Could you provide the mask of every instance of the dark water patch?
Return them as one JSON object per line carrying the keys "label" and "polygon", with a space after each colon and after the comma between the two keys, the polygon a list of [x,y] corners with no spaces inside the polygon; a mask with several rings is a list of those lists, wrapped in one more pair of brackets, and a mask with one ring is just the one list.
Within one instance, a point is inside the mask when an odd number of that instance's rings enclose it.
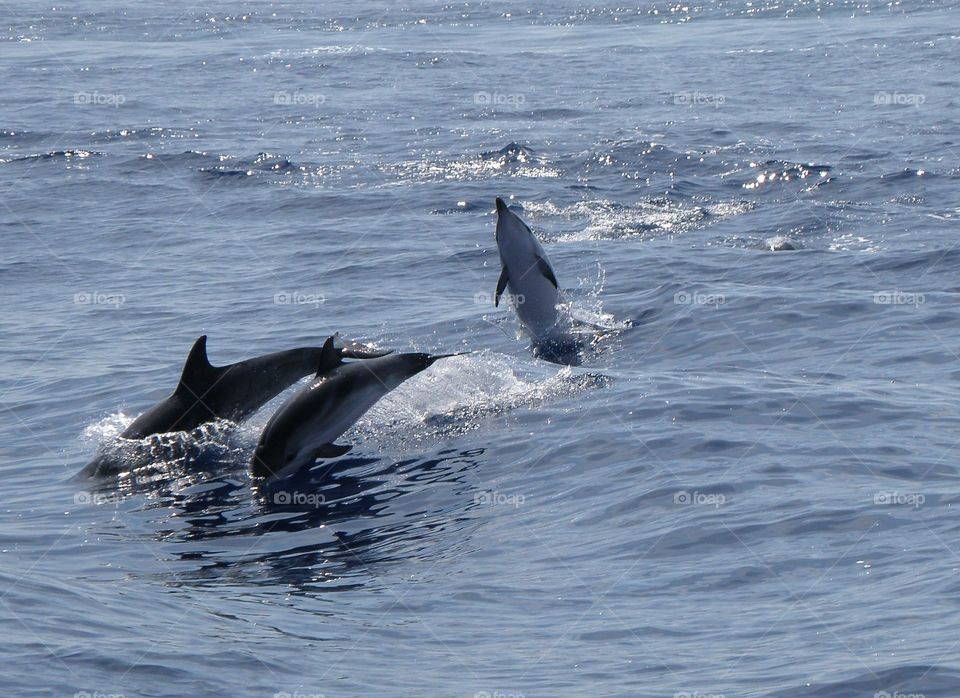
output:
{"label": "dark water patch", "polygon": [[8,160],[4,160],[0,159],[4,164],[41,162],[77,162],[90,159],[105,157],[106,153],[82,149],[72,149],[70,150],[57,150],[41,153],[15,157]]}
{"label": "dark water patch", "polygon": [[[52,135],[44,131],[7,128],[0,128],[0,142],[6,146],[18,147],[23,144],[41,143]],[[5,159],[2,155],[0,161]]]}
{"label": "dark water patch", "polygon": [[936,179],[938,174],[925,170],[920,170],[908,167],[896,172],[882,174],[879,178],[882,183],[893,186],[899,186],[906,182],[915,182],[917,177],[921,177],[927,179]]}
{"label": "dark water patch", "polygon": [[931,273],[942,273],[960,269],[960,250],[951,247],[947,248],[918,251],[899,251],[894,254],[884,255],[860,261],[866,268],[876,273],[891,271],[919,271],[923,275]]}
{"label": "dark water patch", "polygon": [[262,152],[251,158],[247,159],[228,157],[229,158],[220,157],[221,164],[199,168],[199,172],[214,177],[242,178],[262,174],[275,174],[288,176],[307,172],[307,168],[292,162],[283,156]]}
{"label": "dark water patch", "polygon": [[510,108],[503,110],[492,109],[481,112],[479,116],[482,119],[495,118],[506,121],[516,120],[526,123],[532,121],[540,121],[556,119],[575,119],[589,117],[590,111],[558,107],[553,108],[527,109],[518,109]]}
{"label": "dark water patch", "polygon": [[165,140],[180,140],[198,138],[199,134],[195,130],[191,129],[151,126],[117,128],[91,132],[89,138],[92,143],[102,144],[130,141],[148,141],[161,143]]}
{"label": "dark water patch", "polygon": [[[186,585],[234,584],[239,580],[257,584],[287,584],[304,591],[343,591],[360,587],[371,565],[388,565],[418,555],[444,554],[434,543],[445,530],[462,528],[469,520],[443,508],[409,512],[402,502],[419,500],[427,487],[457,490],[466,486],[468,473],[478,466],[478,452],[452,452],[435,458],[390,461],[365,457],[349,457],[304,470],[289,478],[258,486],[253,492],[227,483],[188,499],[180,499],[173,505],[184,511],[179,517],[189,525],[172,538],[183,547],[180,570],[162,577]],[[302,532],[314,532],[316,541],[306,542]],[[238,552],[230,552],[236,547],[230,540],[241,542]],[[253,546],[258,537],[265,542]]]}
{"label": "dark water patch", "polygon": [[481,211],[487,211],[492,208],[491,204],[462,200],[457,202],[454,206],[447,208],[434,209],[430,212],[435,215],[446,215],[458,213],[471,213]]}
{"label": "dark water patch", "polygon": [[[915,482],[921,482],[941,480],[955,480],[959,476],[956,467],[948,464],[940,463],[926,464],[914,463],[909,465],[885,467],[875,465],[870,468],[879,476],[888,477],[900,480]],[[880,447],[875,449],[857,451],[863,453],[864,457],[868,457],[874,453],[879,456],[908,456],[909,452],[901,448]]]}
{"label": "dark water patch", "polygon": [[780,160],[767,160],[760,162],[755,161],[749,163],[749,168],[742,173],[748,176],[743,178],[741,186],[744,190],[755,193],[759,193],[786,186],[796,189],[809,189],[816,186],[820,186],[836,176],[831,166],[812,163],[798,163]]}
{"label": "dark water patch", "polygon": [[202,165],[216,163],[224,160],[226,156],[220,156],[204,151],[188,150],[176,153],[158,152],[151,152],[140,155],[139,157],[146,162],[166,165],[171,167],[182,166],[198,167]]}
{"label": "dark water patch", "polygon": [[[850,678],[834,681],[823,681],[789,687],[784,690],[790,695],[808,698],[827,695],[839,698],[859,698],[865,695],[921,695],[927,698],[949,698],[956,694],[956,686],[960,681],[960,672],[944,664],[904,664],[882,669],[873,669],[856,674]],[[771,697],[784,694],[778,691],[768,694]]]}

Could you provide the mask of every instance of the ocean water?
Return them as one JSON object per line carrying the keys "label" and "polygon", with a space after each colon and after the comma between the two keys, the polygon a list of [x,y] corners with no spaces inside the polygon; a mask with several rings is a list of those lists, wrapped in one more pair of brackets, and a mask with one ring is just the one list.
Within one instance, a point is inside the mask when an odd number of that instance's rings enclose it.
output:
{"label": "ocean water", "polygon": [[[626,5],[559,2],[81,2],[0,4],[0,290],[1,294],[0,425],[0,688],[8,696],[459,696],[890,697],[960,695],[960,453],[960,135],[960,28],[956,4],[937,0],[717,0]],[[319,342],[333,332],[385,348],[471,354],[442,361],[385,398],[346,435],[352,454],[265,491],[252,487],[246,469],[257,435],[282,397],[242,425],[220,424],[139,445],[139,457],[159,466],[89,483],[74,476],[138,414],[172,390],[191,342],[206,333],[214,364]],[[494,239],[494,197],[505,196],[545,244],[572,315],[583,320],[588,347],[576,367],[534,357],[510,308],[491,306],[499,265]]]}

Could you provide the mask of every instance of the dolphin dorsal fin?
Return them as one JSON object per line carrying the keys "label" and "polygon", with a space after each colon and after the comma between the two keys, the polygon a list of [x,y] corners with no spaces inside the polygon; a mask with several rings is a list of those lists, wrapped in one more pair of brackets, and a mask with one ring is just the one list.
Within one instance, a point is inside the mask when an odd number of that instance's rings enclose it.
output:
{"label": "dolphin dorsal fin", "polygon": [[214,380],[215,369],[210,363],[207,357],[206,345],[207,335],[202,335],[195,342],[191,349],[185,362],[176,392],[187,391],[196,395],[201,394]]}
{"label": "dolphin dorsal fin", "polygon": [[340,353],[336,348],[334,344],[334,337],[330,336],[325,342],[322,349],[318,367],[315,377],[319,377],[341,363],[341,357]]}

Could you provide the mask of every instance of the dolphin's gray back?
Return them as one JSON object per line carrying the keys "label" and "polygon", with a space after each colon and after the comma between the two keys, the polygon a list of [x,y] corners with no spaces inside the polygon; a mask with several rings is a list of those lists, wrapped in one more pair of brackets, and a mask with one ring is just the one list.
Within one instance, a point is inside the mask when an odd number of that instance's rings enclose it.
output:
{"label": "dolphin's gray back", "polygon": [[223,368],[223,374],[210,391],[210,397],[219,416],[234,421],[241,421],[252,415],[264,405],[302,378],[317,373],[324,350],[319,347],[304,347],[270,354],[232,364]]}
{"label": "dolphin's gray back", "polygon": [[370,405],[394,387],[393,373],[398,361],[402,361],[403,354],[343,364],[312,381],[293,396],[270,419],[264,430],[265,435],[282,424],[322,422],[318,415],[329,417],[337,409],[342,408],[359,394],[379,394]]}
{"label": "dolphin's gray back", "polygon": [[268,354],[220,367],[213,367],[206,358],[205,337],[201,337],[194,345],[184,365],[180,379],[174,393],[144,412],[120,435],[124,438],[140,439],[155,433],[178,431],[190,431],[207,422],[217,419],[241,421],[254,413],[265,404],[302,378],[317,372],[323,353],[323,347],[305,347]]}
{"label": "dolphin's gray back", "polygon": [[322,375],[303,387],[276,412],[264,428],[252,459],[253,473],[257,476],[270,476],[313,462],[316,451],[331,444],[342,435],[380,399],[407,379],[426,368],[437,358],[422,354],[398,354],[344,364]]}

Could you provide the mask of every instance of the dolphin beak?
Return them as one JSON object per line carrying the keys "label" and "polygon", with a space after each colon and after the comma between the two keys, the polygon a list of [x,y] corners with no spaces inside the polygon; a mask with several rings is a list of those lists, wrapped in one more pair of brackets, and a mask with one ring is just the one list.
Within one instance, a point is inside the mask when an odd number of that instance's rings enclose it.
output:
{"label": "dolphin beak", "polygon": [[508,211],[508,205],[504,202],[502,198],[498,197],[496,199],[496,208],[498,215],[502,215]]}
{"label": "dolphin beak", "polygon": [[474,352],[468,351],[466,352],[461,352],[439,355],[431,355],[428,360],[428,366],[443,358],[448,358],[452,357],[466,355]]}

